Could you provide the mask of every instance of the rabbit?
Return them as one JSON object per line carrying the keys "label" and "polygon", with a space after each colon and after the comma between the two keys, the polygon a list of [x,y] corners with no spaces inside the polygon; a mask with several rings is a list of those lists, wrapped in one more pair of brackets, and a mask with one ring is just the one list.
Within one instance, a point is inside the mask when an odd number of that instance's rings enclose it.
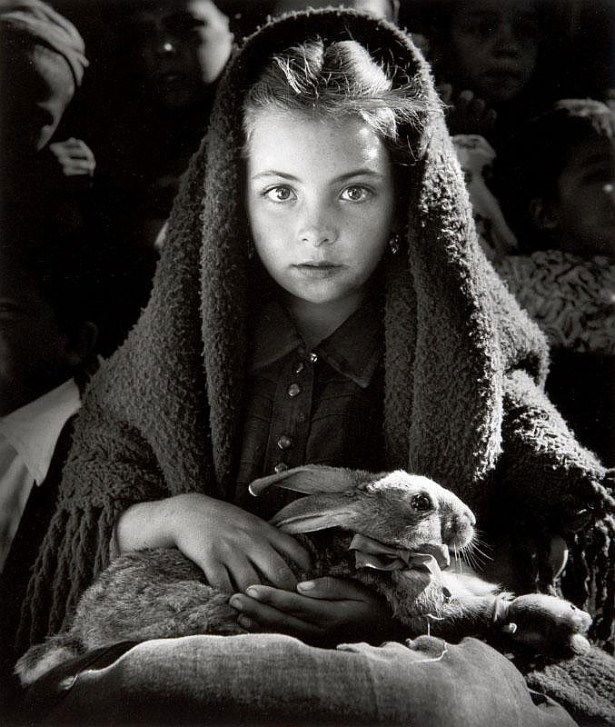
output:
{"label": "rabbit", "polygon": [[[282,508],[270,521],[286,533],[294,534],[311,553],[313,565],[309,573],[294,572],[300,580],[328,575],[353,578],[374,589],[388,601],[394,617],[412,637],[426,632],[451,639],[473,634],[486,638],[504,629],[513,644],[524,644],[546,652],[573,654],[590,648],[584,635],[591,621],[590,615],[561,599],[539,593],[515,597],[472,573],[450,570],[449,548],[457,553],[469,547],[475,535],[475,516],[457,496],[430,479],[400,471],[377,474],[319,465],[299,467],[254,481],[249,490],[255,496],[274,486],[299,492],[305,495]],[[128,553],[115,559],[81,597],[70,629],[30,648],[15,666],[22,685],[29,685],[53,667],[88,650],[126,640],[136,641],[196,634],[246,634],[237,622],[237,612],[228,603],[230,596],[208,585],[201,570],[178,550],[158,548]]]}

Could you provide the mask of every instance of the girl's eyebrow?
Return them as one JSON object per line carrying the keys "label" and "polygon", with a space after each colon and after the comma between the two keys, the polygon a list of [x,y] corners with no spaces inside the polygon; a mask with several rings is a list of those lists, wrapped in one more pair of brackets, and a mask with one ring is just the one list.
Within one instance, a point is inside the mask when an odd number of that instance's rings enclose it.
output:
{"label": "girl's eyebrow", "polygon": [[[331,180],[332,182],[337,182],[344,181],[351,178],[362,176],[366,176],[381,179],[385,176],[379,172],[369,168],[361,168],[340,175]],[[252,175],[251,179],[256,180],[265,177],[280,177],[292,181],[300,181],[299,178],[287,173],[276,170],[265,170]]]}
{"label": "girl's eyebrow", "polygon": [[342,181],[356,177],[363,177],[367,176],[368,177],[380,179],[384,178],[383,174],[373,169],[369,168],[361,168],[356,170],[348,172],[337,177],[333,181],[337,182]]}
{"label": "girl's eyebrow", "polygon": [[297,177],[287,173],[275,170],[265,170],[252,175],[250,179],[255,179],[254,180],[265,177],[279,177],[293,181],[300,181]]}

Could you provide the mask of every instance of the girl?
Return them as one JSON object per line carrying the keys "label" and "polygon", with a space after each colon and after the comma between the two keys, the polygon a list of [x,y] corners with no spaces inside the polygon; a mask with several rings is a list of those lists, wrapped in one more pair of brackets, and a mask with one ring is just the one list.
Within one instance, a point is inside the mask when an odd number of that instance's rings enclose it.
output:
{"label": "girl", "polygon": [[[20,632],[22,644],[58,629],[93,576],[105,566],[114,552],[159,545],[179,548],[203,569],[211,583],[229,592],[245,627],[297,635],[306,640],[377,639],[394,628],[383,604],[351,583],[331,579],[295,585],[284,557],[305,564],[306,554],[296,541],[270,526],[266,518],[281,506],[280,496],[257,506],[247,495],[247,485],[256,477],[306,462],[379,470],[401,467],[430,477],[455,490],[497,536],[509,583],[532,588],[537,578],[548,584],[553,574],[543,550],[551,539],[589,522],[611,502],[602,483],[604,468],[576,443],[541,391],[546,365],[543,339],[506,293],[477,247],[466,194],[427,67],[407,37],[388,23],[350,12],[324,11],[287,17],[258,31],[232,61],[220,86],[208,136],[193,159],[174,208],[149,304],[123,347],[108,361],[89,389],[55,517],[33,574]],[[537,554],[534,568],[518,567],[517,552],[505,547],[512,532],[521,550]]]}

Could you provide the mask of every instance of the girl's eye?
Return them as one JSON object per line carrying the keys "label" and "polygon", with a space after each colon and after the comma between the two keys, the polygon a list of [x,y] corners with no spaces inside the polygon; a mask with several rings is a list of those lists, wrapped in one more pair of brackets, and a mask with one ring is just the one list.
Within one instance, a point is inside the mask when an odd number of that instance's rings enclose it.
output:
{"label": "girl's eye", "polygon": [[292,189],[286,186],[277,186],[266,191],[265,196],[270,200],[277,203],[281,202],[285,202],[295,198],[295,195]]}
{"label": "girl's eye", "polygon": [[341,198],[352,202],[359,202],[363,201],[367,198],[370,193],[369,190],[364,187],[356,185],[348,187],[342,191]]}

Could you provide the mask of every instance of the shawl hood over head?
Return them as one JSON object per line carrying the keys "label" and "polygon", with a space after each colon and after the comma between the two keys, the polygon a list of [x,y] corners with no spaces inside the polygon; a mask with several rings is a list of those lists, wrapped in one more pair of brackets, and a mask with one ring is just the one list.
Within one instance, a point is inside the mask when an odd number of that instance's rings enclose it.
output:
{"label": "shawl hood over head", "polygon": [[[389,466],[428,476],[451,488],[479,514],[500,501],[516,524],[531,521],[535,536],[544,528],[555,533],[589,502],[599,511],[613,502],[600,483],[605,472],[591,454],[578,446],[561,418],[541,393],[548,365],[543,337],[508,294],[478,247],[466,190],[426,62],[406,34],[385,21],[349,11],[325,10],[287,16],[260,29],[233,55],[220,82],[207,136],[191,161],[169,219],[168,231],[148,305],[124,344],[93,379],[79,419],[56,513],[34,573],[21,630],[25,642],[57,629],[91,579],[108,561],[108,543],[116,518],[129,504],[195,490],[230,500],[234,494],[251,313],[257,302],[249,253],[249,232],[240,192],[244,177],[242,116],[245,93],[271,55],[317,36],[326,41],[356,39],[384,66],[395,71],[393,83],[404,87],[411,76],[426,100],[427,116],[414,163],[407,170],[408,205],[406,251],[387,264],[385,316],[385,453]],[[51,613],[40,605],[52,601]]]}
{"label": "shawl hood over head", "polygon": [[[388,454],[392,465],[423,471],[464,491],[460,494],[472,498],[472,483],[482,479],[492,469],[500,451],[504,371],[521,362],[533,379],[543,382],[546,371],[545,345],[538,331],[520,315],[514,303],[502,295],[504,314],[494,314],[494,287],[499,286],[477,246],[466,192],[426,63],[406,35],[387,23],[347,11],[318,11],[308,14],[291,15],[258,31],[233,58],[221,82],[207,137],[193,160],[170,218],[169,229],[150,304],[128,346],[150,347],[152,359],[163,357],[165,388],[182,368],[195,372],[199,355],[208,394],[211,430],[218,493],[223,496],[232,485],[233,457],[241,411],[249,314],[252,306],[247,224],[239,191],[243,184],[243,151],[242,108],[247,87],[255,80],[268,57],[314,36],[327,40],[358,40],[384,66],[398,69],[394,82],[401,87],[414,77],[432,110],[420,146],[422,155],[408,171],[408,258],[390,272],[387,311],[387,388],[386,419]],[[160,332],[149,326],[161,325],[174,340],[161,346]],[[188,398],[201,399],[201,392],[194,388]],[[194,348],[188,353],[185,340],[192,340]],[[196,338],[196,320],[202,337]]]}

